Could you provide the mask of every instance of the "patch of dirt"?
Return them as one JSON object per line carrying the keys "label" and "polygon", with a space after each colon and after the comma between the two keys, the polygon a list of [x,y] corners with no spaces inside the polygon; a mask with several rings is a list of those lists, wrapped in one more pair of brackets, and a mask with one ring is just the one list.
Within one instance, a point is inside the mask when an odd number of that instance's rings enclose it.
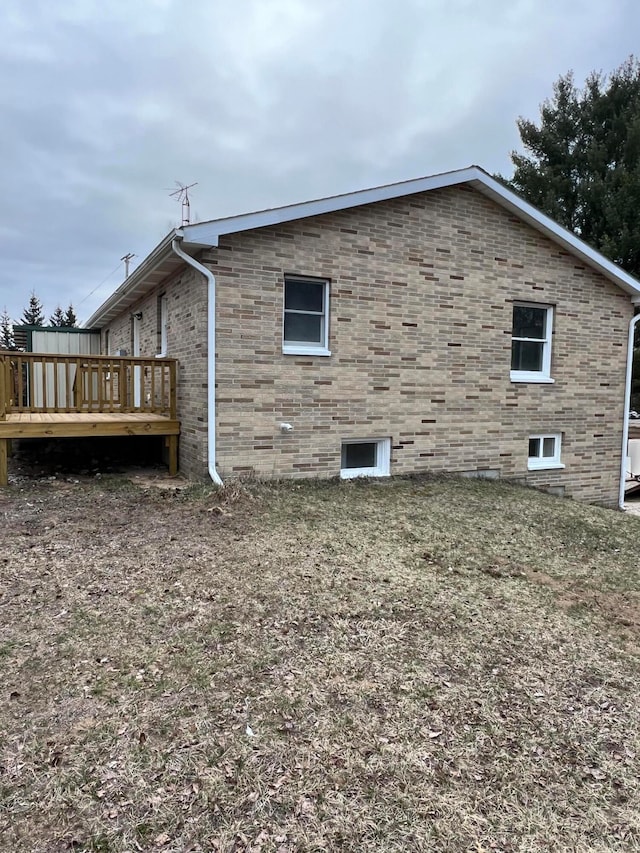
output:
{"label": "patch of dirt", "polygon": [[170,477],[166,470],[158,469],[136,469],[122,470],[122,476],[133,485],[143,490],[151,489],[170,490],[174,490],[181,491],[190,488],[192,484],[183,477],[179,476]]}

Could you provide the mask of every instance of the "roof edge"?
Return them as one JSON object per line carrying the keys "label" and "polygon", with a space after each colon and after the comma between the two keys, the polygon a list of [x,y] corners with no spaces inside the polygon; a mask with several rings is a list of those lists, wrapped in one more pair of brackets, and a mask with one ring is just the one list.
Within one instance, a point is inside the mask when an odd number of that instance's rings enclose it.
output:
{"label": "roof edge", "polygon": [[98,307],[83,325],[83,329],[99,329],[104,316],[128,295],[135,292],[144,279],[171,251],[171,244],[174,237],[182,233],[175,228],[167,234],[136,268],[106,300]]}
{"label": "roof edge", "polygon": [[425,177],[409,180],[274,208],[183,226],[184,242],[199,248],[216,246],[220,236],[292,221],[419,193],[467,182],[489,175],[477,166],[471,166],[466,168]]}
{"label": "roof edge", "polygon": [[276,225],[369,204],[463,184],[467,184],[500,205],[599,272],[631,296],[640,296],[640,282],[568,230],[527,202],[480,167],[473,165],[463,169],[304,202],[184,226],[170,231],[134,271],[92,315],[82,327],[88,329],[97,328],[119,303],[142,292],[145,277],[172,254],[171,243],[175,237],[183,238],[183,248],[191,254],[203,248],[218,246],[220,236]]}

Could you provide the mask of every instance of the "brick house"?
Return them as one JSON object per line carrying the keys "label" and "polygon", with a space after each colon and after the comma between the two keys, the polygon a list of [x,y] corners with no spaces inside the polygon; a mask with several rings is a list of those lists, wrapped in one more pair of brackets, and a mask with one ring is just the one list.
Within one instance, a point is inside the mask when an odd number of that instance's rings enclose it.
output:
{"label": "brick house", "polygon": [[179,459],[182,472],[195,479],[256,475],[270,477],[383,475],[425,471],[444,471],[511,478],[587,501],[618,504],[625,419],[625,375],[628,334],[640,283],[476,167],[463,170],[321,200],[187,226],[170,233],[91,317],[86,326],[100,329],[104,354],[171,355],[179,360],[178,412],[181,423]]}

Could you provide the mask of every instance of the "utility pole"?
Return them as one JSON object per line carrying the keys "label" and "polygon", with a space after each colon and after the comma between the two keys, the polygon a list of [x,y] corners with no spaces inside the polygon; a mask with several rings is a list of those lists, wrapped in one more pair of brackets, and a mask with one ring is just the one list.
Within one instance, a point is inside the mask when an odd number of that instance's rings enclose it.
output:
{"label": "utility pole", "polygon": [[129,277],[129,268],[130,262],[136,255],[132,253],[128,253],[119,260],[124,261],[125,267],[125,279]]}

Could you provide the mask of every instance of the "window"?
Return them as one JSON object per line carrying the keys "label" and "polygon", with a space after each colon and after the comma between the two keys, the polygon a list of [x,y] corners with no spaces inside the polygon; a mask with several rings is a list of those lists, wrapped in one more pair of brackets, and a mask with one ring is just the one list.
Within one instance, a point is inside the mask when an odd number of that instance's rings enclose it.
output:
{"label": "window", "polygon": [[566,467],[560,462],[561,444],[561,434],[542,434],[529,436],[528,463],[528,469],[533,470],[559,468]]}
{"label": "window", "polygon": [[389,476],[390,470],[390,438],[371,440],[349,440],[342,443],[341,466],[340,476],[344,479],[366,476],[373,477]]}
{"label": "window", "polygon": [[551,361],[551,338],[553,323],[553,308],[549,306],[519,303],[513,305],[511,373],[511,381],[530,382],[553,382],[550,375]]}
{"label": "window", "polygon": [[283,350],[284,354],[302,354],[331,355],[328,346],[328,328],[329,284],[328,280],[286,276],[284,285]]}
{"label": "window", "polygon": [[158,339],[158,357],[166,356],[168,351],[168,338],[167,334],[168,326],[168,302],[166,294],[163,294],[158,297],[158,327],[157,331]]}

